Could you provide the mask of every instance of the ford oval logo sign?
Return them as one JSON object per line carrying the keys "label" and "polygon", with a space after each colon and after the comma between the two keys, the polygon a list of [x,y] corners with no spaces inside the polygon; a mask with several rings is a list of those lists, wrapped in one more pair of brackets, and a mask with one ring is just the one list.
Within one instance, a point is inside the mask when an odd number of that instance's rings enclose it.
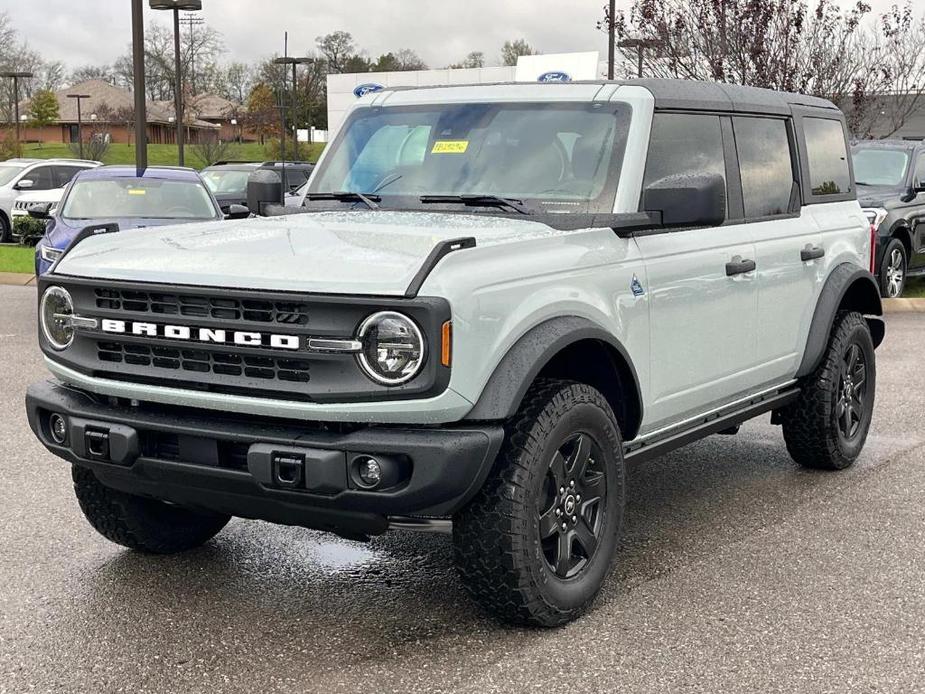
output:
{"label": "ford oval logo sign", "polygon": [[571,82],[571,76],[567,73],[560,71],[551,71],[541,74],[538,78],[538,82],[544,83],[561,82]]}
{"label": "ford oval logo sign", "polygon": [[363,84],[356,87],[353,92],[356,97],[360,98],[368,94],[379,92],[385,89],[383,85],[372,83],[366,83],[368,84]]}

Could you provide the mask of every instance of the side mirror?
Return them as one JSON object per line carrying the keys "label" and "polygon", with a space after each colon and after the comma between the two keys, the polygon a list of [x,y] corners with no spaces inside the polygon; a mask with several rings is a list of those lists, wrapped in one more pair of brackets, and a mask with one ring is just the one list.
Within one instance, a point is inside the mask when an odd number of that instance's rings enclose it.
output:
{"label": "side mirror", "polygon": [[925,180],[916,180],[913,185],[913,192],[917,194],[920,193],[925,192]]}
{"label": "side mirror", "polygon": [[41,220],[46,220],[50,218],[50,212],[52,207],[52,203],[36,203],[27,208],[27,213],[30,217]]}
{"label": "side mirror", "polygon": [[269,169],[258,169],[249,175],[247,187],[247,198],[249,211],[261,216],[265,216],[265,207],[269,205],[279,205],[284,204],[283,185],[279,174]]}
{"label": "side mirror", "polygon": [[222,208],[226,220],[244,219],[250,216],[250,211],[248,207],[238,204],[232,204]]}
{"label": "side mirror", "polygon": [[34,188],[34,182],[29,179],[22,179],[16,184],[15,188],[18,190],[28,190]]}
{"label": "side mirror", "polygon": [[699,227],[720,226],[726,219],[726,189],[723,177],[715,174],[682,175],[678,174],[665,177],[648,186],[643,193],[643,211],[661,214],[661,225],[667,227]]}

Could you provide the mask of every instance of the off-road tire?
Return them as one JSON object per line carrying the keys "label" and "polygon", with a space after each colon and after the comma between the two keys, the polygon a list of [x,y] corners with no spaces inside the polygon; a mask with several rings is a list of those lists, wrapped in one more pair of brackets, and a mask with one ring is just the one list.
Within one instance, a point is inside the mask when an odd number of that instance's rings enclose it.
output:
{"label": "off-road tire", "polygon": [[231,517],[226,515],[198,512],[170,505],[163,502],[123,493],[104,486],[89,469],[73,465],[72,472],[75,491],[80,507],[90,524],[102,535],[111,541],[137,551],[154,554],[173,554],[200,546],[216,535],[227,523]]}
{"label": "off-road tire", "polygon": [[[842,470],[852,465],[862,450],[870,429],[876,389],[876,368],[873,343],[868,324],[859,312],[840,312],[836,318],[826,351],[817,370],[803,381],[799,398],[781,412],[781,421],[787,448],[793,460],[804,467],[822,470]],[[866,392],[856,434],[849,438],[843,435],[839,427],[837,412],[846,355],[853,344],[862,352],[866,368]]]}
{"label": "off-road tire", "polygon": [[[908,274],[908,264],[909,258],[905,247],[899,239],[893,238],[887,242],[884,250],[878,274],[878,281],[882,298],[900,298],[904,291]],[[891,289],[891,277],[894,252],[901,258],[900,266],[901,278],[897,282],[898,289]]]}
{"label": "off-road tire", "polygon": [[[620,430],[609,404],[598,391],[584,384],[565,381],[540,380],[530,388],[517,415],[506,424],[506,439],[490,474],[477,496],[454,518],[453,533],[456,564],[465,587],[478,602],[497,617],[515,624],[549,627],[565,624],[583,613],[595,599],[609,571],[617,547],[622,521],[625,491],[624,467]],[[580,440],[587,435],[597,460],[589,459],[588,469],[594,468],[596,476],[605,475],[600,506],[603,515],[595,521],[597,543],[577,575],[561,579],[544,555],[544,541],[541,536],[539,509],[553,477],[553,458],[568,441]],[[584,523],[585,511],[578,496],[578,523]]]}

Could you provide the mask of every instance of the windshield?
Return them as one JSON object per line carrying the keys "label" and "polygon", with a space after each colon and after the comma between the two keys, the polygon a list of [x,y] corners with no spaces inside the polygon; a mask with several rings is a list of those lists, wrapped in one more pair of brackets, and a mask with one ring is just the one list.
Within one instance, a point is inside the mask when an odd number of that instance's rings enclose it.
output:
{"label": "windshield", "polygon": [[630,107],[625,104],[542,103],[538,104],[450,104],[421,107],[368,108],[354,113],[310,184],[310,193],[353,192],[382,195],[383,207],[389,206],[389,196],[406,196],[406,201],[393,206],[408,206],[408,200],[420,201],[421,196],[473,195],[511,198],[559,212],[611,211],[629,123]]}
{"label": "windshield", "polygon": [[855,171],[855,177],[858,184],[872,186],[887,186],[894,187],[899,186],[905,181],[907,169],[910,157],[908,151],[897,149],[859,148],[852,151],[852,159]]}
{"label": "windshield", "polygon": [[229,194],[245,194],[247,187],[248,179],[252,171],[232,170],[221,170],[217,169],[202,172],[202,177],[208,188],[216,195]]}
{"label": "windshield", "polygon": [[23,171],[25,167],[12,165],[0,165],[0,186],[8,184],[19,174]]}
{"label": "windshield", "polygon": [[141,218],[203,220],[218,218],[207,188],[197,182],[131,178],[120,178],[108,180],[80,180],[74,183],[65,203],[62,213],[65,218],[75,219]]}

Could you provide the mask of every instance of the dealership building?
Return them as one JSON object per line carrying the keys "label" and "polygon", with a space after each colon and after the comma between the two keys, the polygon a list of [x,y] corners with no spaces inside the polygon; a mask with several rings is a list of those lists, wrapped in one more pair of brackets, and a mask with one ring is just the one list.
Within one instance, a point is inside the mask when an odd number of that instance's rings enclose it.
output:
{"label": "dealership building", "polygon": [[516,66],[373,73],[333,74],[327,76],[328,100],[328,124],[330,136],[334,136],[342,124],[349,109],[357,99],[367,93],[393,87],[423,87],[497,83],[576,80],[590,80],[604,78],[607,73],[607,64],[601,62],[599,52],[522,56]]}

